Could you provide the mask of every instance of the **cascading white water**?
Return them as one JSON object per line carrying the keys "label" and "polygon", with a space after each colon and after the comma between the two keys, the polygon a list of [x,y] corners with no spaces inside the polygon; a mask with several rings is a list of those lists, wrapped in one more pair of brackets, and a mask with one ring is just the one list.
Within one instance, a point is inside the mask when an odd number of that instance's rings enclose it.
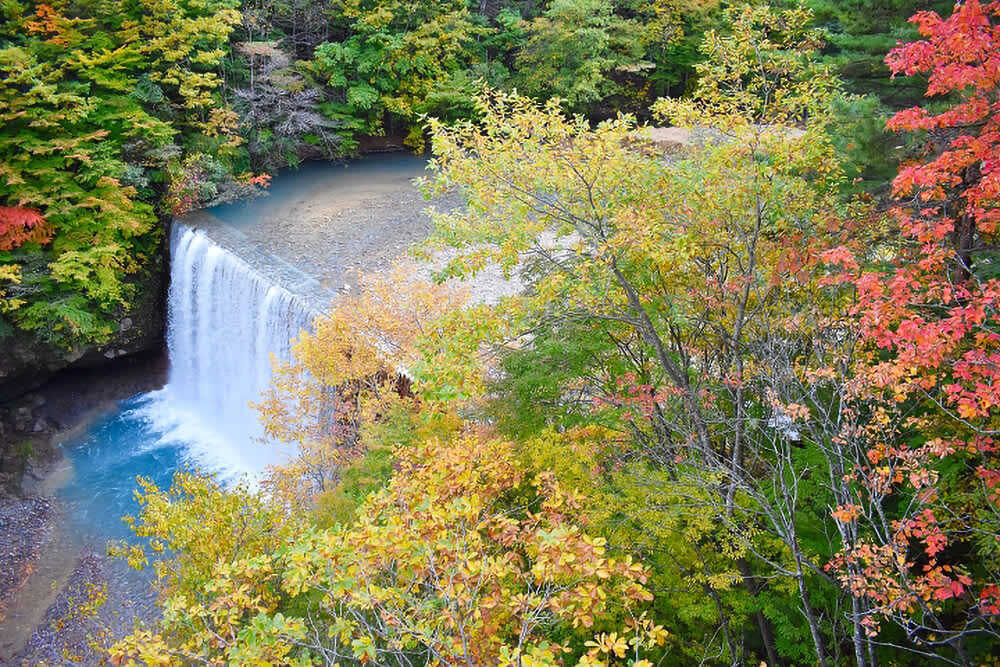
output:
{"label": "cascading white water", "polygon": [[224,474],[259,473],[266,465],[279,461],[285,452],[277,444],[264,442],[264,433],[250,402],[259,400],[271,377],[272,358],[288,359],[292,341],[310,322],[310,310],[301,300],[283,288],[269,282],[245,262],[211,240],[205,233],[175,222],[171,242],[171,283],[168,296],[168,326],[167,337],[170,365],[168,383],[149,407],[150,418],[173,439],[187,441],[197,464]]}

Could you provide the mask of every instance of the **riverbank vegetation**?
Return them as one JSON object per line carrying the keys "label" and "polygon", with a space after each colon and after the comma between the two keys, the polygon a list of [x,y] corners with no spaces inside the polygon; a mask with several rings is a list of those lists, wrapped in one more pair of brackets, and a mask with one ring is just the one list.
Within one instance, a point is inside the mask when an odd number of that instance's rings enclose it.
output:
{"label": "riverbank vegetation", "polygon": [[[225,489],[213,480],[183,474],[170,490],[144,485],[134,529],[148,544],[117,547],[136,564],[155,561],[164,614],[160,626],[140,629],[111,649],[112,661],[284,664],[862,664],[988,664],[1000,643],[1000,463],[996,446],[1000,283],[995,271],[1000,175],[1000,4],[971,1],[944,18],[927,11],[914,16],[922,37],[889,52],[886,66],[900,78],[926,77],[929,100],[891,116],[892,145],[921,147],[897,172],[888,194],[855,180],[881,159],[844,143],[845,109],[872,108],[845,92],[809,10],[750,6],[722,9],[693,61],[688,95],[658,98],[648,110],[658,121],[693,129],[693,141],[664,153],[632,115],[616,115],[596,124],[571,112],[625,93],[572,75],[577,97],[545,102],[493,89],[468,98],[468,121],[447,117],[428,123],[434,154],[427,190],[460,192],[468,206],[436,217],[436,232],[425,249],[454,252],[441,277],[465,277],[491,262],[519,275],[525,290],[496,304],[466,305],[457,287],[375,276],[304,335],[260,408],[271,435],[300,446],[301,458],[270,473],[261,490]],[[608,62],[620,64],[616,22],[638,20],[638,8],[596,3],[553,2],[528,22],[497,11],[497,25],[539,34],[561,30],[559,14],[589,6],[590,30],[605,30]],[[398,16],[386,2],[377,16],[363,13],[368,3],[344,2],[357,39],[325,51],[338,68],[358,67],[366,48],[407,43],[370,37]],[[352,98],[404,110],[417,89],[376,89]],[[528,38],[514,60],[535,58],[558,41]],[[442,26],[423,4],[418,30]],[[486,39],[474,22],[460,39]],[[538,64],[547,81],[564,81]]]}
{"label": "riverbank vegetation", "polygon": [[[426,115],[452,122],[477,116],[475,97],[483,87],[518,91],[540,100],[560,98],[565,109],[598,121],[626,111],[647,122],[654,100],[688,93],[696,79],[695,64],[714,56],[698,47],[707,29],[721,21],[721,3],[648,0],[228,0],[137,0],[111,4],[94,0],[8,1],[0,7],[0,260],[0,336],[26,329],[40,342],[68,348],[113,337],[142,284],[140,273],[162,262],[162,220],[183,211],[257,194],[275,170],[307,160],[339,158],[366,147],[426,148]],[[876,118],[883,112],[917,103],[922,86],[889,79],[881,58],[898,36],[913,35],[905,20],[923,2],[835,3],[810,0],[816,22],[829,32],[823,56],[856,92],[872,96],[842,102],[840,147],[869,187],[888,182],[897,150]]]}

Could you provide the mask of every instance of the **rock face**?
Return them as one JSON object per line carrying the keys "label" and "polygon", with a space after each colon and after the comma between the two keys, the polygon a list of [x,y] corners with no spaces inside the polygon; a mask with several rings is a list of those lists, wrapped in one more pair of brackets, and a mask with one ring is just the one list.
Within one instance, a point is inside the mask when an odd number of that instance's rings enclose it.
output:
{"label": "rock face", "polygon": [[0,403],[11,400],[41,385],[56,373],[64,369],[95,367],[121,357],[162,348],[164,344],[165,319],[165,294],[167,271],[166,251],[158,254],[156,259],[134,276],[133,281],[137,288],[131,307],[118,317],[118,330],[106,344],[82,346],[71,350],[39,342],[32,333],[18,330],[0,340]]}

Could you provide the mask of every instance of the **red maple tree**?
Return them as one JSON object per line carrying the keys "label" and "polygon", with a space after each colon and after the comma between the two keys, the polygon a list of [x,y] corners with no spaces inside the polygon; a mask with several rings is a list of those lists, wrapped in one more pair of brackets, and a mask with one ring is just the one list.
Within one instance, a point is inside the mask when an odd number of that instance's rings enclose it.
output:
{"label": "red maple tree", "polygon": [[[868,508],[842,507],[835,514],[839,520],[868,522],[869,535],[833,560],[847,586],[871,602],[870,626],[874,634],[881,619],[892,618],[905,628],[911,642],[934,656],[950,650],[964,664],[978,642],[1000,640],[1000,381],[1000,270],[1000,257],[1000,2],[968,1],[946,19],[933,12],[919,12],[912,18],[924,39],[897,47],[885,59],[894,74],[927,74],[927,96],[944,96],[946,103],[938,113],[919,106],[899,112],[889,122],[890,129],[925,132],[929,140],[924,158],[902,166],[892,186],[898,203],[893,212],[908,243],[892,270],[855,273],[861,331],[874,350],[858,379],[858,397],[881,401],[882,423],[872,431],[868,461],[855,473],[868,499]],[[827,260],[852,268],[839,254],[829,253]],[[884,512],[886,498],[899,508],[893,517]]]}
{"label": "red maple tree", "polygon": [[52,238],[52,230],[40,212],[34,209],[21,207],[0,207],[0,251],[10,251],[28,242],[34,242],[44,244]]}

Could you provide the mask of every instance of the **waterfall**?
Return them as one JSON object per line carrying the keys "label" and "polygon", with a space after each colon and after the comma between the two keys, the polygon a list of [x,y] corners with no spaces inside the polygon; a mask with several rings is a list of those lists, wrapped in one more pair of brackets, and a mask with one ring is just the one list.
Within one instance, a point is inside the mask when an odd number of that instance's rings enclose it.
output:
{"label": "waterfall", "polygon": [[169,434],[168,439],[188,442],[190,456],[199,466],[230,476],[245,472],[258,473],[268,464],[280,461],[285,452],[278,444],[265,442],[263,429],[250,402],[259,400],[271,377],[272,357],[288,359],[292,341],[311,320],[311,309],[297,296],[270,281],[244,261],[209,238],[204,232],[175,222],[171,240],[171,281],[168,296],[168,319],[167,340],[170,364],[167,386],[156,395],[149,412],[159,431]]}

